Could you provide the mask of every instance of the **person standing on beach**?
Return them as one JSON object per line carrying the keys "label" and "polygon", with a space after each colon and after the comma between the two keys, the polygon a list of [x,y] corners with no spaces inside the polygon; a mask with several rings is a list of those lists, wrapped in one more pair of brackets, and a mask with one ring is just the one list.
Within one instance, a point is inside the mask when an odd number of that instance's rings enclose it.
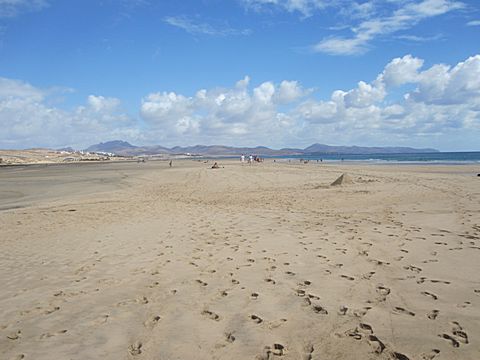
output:
{"label": "person standing on beach", "polygon": [[241,163],[244,163],[245,161],[245,157],[242,153],[241,158]]}
{"label": "person standing on beach", "polygon": [[171,168],[172,166],[172,160],[170,160],[169,165]]}

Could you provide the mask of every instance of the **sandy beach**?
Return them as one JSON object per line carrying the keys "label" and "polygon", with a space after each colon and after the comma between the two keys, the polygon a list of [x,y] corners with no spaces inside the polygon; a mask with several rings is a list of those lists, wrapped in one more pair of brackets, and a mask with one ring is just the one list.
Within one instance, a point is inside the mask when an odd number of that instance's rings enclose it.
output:
{"label": "sandy beach", "polygon": [[[219,162],[221,169],[211,169],[212,161],[174,161],[172,169],[163,161],[140,163],[110,163],[12,167],[0,168],[0,359],[286,359],[321,360],[344,359],[480,359],[480,182],[478,165],[443,166],[325,164],[269,161],[249,166],[232,160]],[[345,172],[353,182],[337,186],[329,185]]]}

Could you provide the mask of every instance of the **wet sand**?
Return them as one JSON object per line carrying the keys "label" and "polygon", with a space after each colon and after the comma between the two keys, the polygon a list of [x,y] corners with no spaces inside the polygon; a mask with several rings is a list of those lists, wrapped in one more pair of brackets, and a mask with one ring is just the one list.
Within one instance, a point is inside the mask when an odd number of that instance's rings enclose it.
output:
{"label": "wet sand", "polygon": [[[474,166],[376,166],[341,164],[264,163],[250,166],[231,161],[219,161],[224,168],[210,169],[212,162],[176,161],[170,170],[167,162],[80,164],[0,169],[0,346],[2,359],[445,359],[480,359],[480,179]],[[329,184],[346,171],[354,182],[333,188]]]}

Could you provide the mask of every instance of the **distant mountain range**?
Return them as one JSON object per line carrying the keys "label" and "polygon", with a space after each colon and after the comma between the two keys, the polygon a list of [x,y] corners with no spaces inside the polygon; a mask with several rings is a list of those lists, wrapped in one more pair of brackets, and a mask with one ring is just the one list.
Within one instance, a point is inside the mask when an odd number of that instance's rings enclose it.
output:
{"label": "distant mountain range", "polygon": [[92,145],[85,150],[91,152],[105,152],[128,156],[167,154],[223,155],[230,155],[253,154],[261,156],[313,155],[328,154],[383,154],[406,153],[425,153],[438,152],[438,150],[427,148],[419,149],[407,147],[370,147],[348,146],[332,146],[316,143],[304,149],[290,148],[284,148],[277,150],[262,146],[254,147],[232,147],[220,145],[200,145],[183,147],[177,146],[170,148],[157,145],[149,146],[136,146],[124,141],[116,140]]}

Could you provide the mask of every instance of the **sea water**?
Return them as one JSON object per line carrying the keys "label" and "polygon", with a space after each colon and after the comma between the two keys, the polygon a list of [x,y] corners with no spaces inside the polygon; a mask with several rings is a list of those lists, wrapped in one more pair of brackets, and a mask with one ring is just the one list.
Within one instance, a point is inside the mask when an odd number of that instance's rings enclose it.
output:
{"label": "sea water", "polygon": [[401,163],[427,163],[450,164],[461,164],[476,163],[480,164],[480,152],[435,152],[431,153],[409,153],[387,154],[321,154],[299,155],[282,156],[273,158],[289,159],[292,161],[308,160],[313,161],[326,161],[330,162],[353,161],[379,163],[390,163],[394,162]]}

